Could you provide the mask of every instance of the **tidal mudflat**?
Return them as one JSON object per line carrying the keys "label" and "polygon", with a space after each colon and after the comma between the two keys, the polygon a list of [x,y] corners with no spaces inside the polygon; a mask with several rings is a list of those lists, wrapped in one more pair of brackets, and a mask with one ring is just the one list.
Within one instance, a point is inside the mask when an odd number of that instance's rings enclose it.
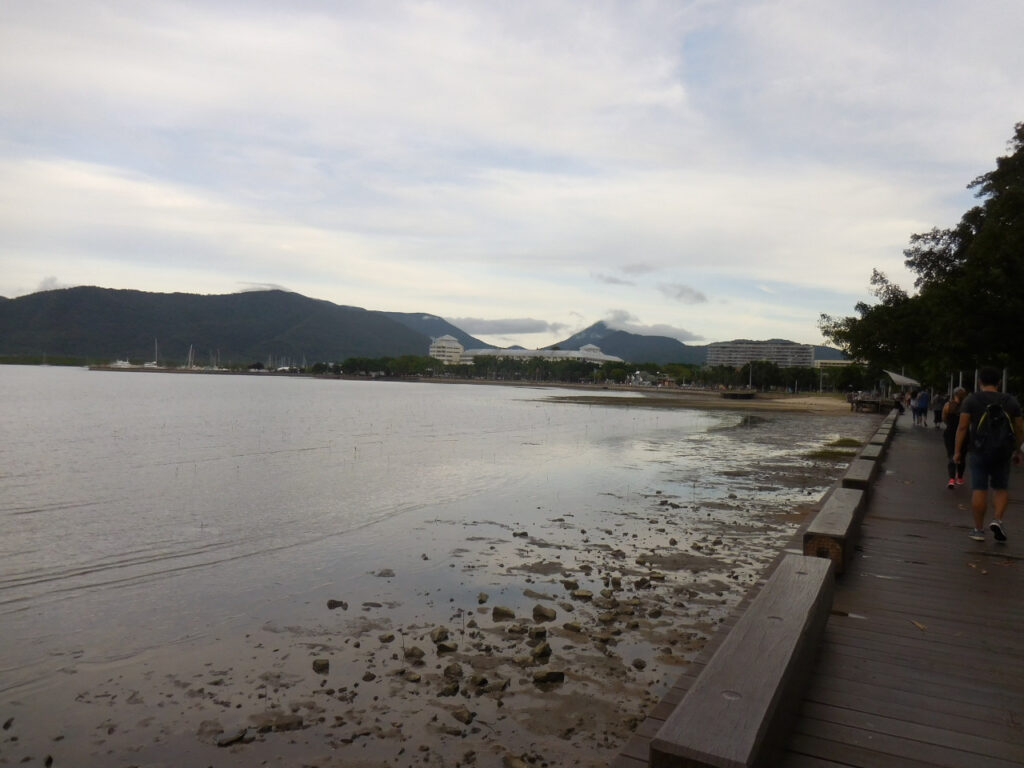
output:
{"label": "tidal mudflat", "polygon": [[[878,420],[838,405],[826,411],[722,413],[713,424],[674,437],[671,430],[638,431],[606,457],[610,470],[574,465],[573,452],[522,482],[506,482],[358,525],[335,537],[316,531],[316,545],[290,542],[272,556],[242,558],[231,574],[236,589],[207,598],[197,593],[211,567],[172,583],[180,593],[142,581],[130,591],[134,605],[115,630],[125,653],[97,655],[84,644],[40,638],[62,650],[42,660],[46,673],[5,687],[0,697],[0,764],[93,766],[404,766],[605,765],[715,630],[844,468],[843,458],[811,459],[814,452],[840,437],[867,440]],[[168,620],[182,624],[174,639],[152,639],[149,624]],[[609,406],[554,405],[558,408],[586,408],[588,419]],[[189,608],[207,618],[212,606],[218,618],[189,621]],[[54,635],[73,625],[54,620]]]}

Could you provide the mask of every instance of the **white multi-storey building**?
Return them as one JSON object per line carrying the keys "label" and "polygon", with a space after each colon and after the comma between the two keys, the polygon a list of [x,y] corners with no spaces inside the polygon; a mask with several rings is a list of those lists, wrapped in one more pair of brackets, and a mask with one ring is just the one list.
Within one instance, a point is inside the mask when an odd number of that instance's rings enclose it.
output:
{"label": "white multi-storey building", "polygon": [[462,363],[472,363],[476,357],[492,357],[524,360],[529,359],[541,359],[553,361],[560,360],[576,360],[599,364],[606,362],[623,362],[621,358],[602,353],[599,347],[589,344],[581,347],[577,350],[545,349],[534,350],[516,349],[474,349],[466,350],[462,356]]}
{"label": "white multi-storey building", "polygon": [[465,348],[455,338],[450,335],[444,335],[433,340],[429,348],[429,356],[448,364],[455,364],[459,363]]}
{"label": "white multi-storey building", "polygon": [[736,340],[709,344],[707,348],[707,365],[740,367],[754,361],[765,361],[774,363],[780,367],[812,367],[814,362],[814,346],[779,340],[767,341]]}

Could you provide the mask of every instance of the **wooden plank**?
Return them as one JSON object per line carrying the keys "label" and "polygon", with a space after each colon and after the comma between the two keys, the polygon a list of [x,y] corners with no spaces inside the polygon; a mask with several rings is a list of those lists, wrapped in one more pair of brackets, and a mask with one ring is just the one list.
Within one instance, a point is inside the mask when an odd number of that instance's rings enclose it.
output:
{"label": "wooden plank", "polygon": [[773,755],[791,720],[812,659],[831,604],[833,584],[831,561],[792,555],[783,559],[680,703],[651,742],[651,768],[678,766],[750,766],[762,764]]}
{"label": "wooden plank", "polygon": [[854,459],[841,480],[841,487],[857,489],[868,492],[875,475],[878,466],[875,462],[862,459]]}
{"label": "wooden plank", "polygon": [[884,455],[885,446],[880,444],[870,443],[862,448],[859,454],[859,458],[872,461],[880,461]]}
{"label": "wooden plank", "polygon": [[829,558],[833,563],[837,576],[843,573],[856,545],[860,517],[864,506],[865,494],[862,490],[851,488],[837,488],[828,497],[822,508],[815,516],[804,533],[803,542],[803,552],[806,556]]}

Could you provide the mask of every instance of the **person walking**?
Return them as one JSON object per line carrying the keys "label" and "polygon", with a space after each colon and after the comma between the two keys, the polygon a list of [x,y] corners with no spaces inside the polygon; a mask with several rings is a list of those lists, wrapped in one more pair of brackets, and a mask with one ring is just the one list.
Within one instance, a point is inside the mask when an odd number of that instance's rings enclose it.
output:
{"label": "person walking", "polygon": [[941,429],[943,426],[943,415],[944,407],[948,400],[944,394],[937,394],[932,401],[933,419],[933,424],[936,429]]}
{"label": "person walking", "polygon": [[1000,370],[986,366],[979,371],[979,389],[964,400],[961,410],[953,459],[958,464],[965,454],[969,434],[971,442],[969,452],[972,496],[971,503],[974,525],[969,538],[978,541],[985,541],[984,522],[987,510],[989,487],[993,492],[993,519],[989,525],[996,541],[1001,543],[1007,540],[1002,518],[1009,502],[1008,487],[1011,460],[1015,465],[1022,462],[1021,444],[1024,440],[1024,424],[1021,407],[1016,398],[999,391]]}
{"label": "person walking", "polygon": [[917,408],[918,420],[919,425],[923,427],[927,427],[927,418],[930,402],[930,392],[926,389],[922,389],[918,395],[918,404]]}
{"label": "person walking", "polygon": [[[948,481],[947,487],[952,490],[964,483],[964,475],[965,463],[963,455],[958,462],[953,461],[956,450],[956,436],[959,425],[961,406],[967,395],[966,389],[962,387],[957,387],[943,407],[941,417],[945,427],[943,437],[947,455]],[[964,450],[968,449],[966,444]]]}

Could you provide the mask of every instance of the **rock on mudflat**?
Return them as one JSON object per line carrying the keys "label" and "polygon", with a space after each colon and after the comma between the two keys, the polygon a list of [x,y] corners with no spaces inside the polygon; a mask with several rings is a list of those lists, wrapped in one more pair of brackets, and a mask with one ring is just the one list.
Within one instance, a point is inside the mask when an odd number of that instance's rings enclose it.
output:
{"label": "rock on mudflat", "polygon": [[488,601],[489,597],[488,593],[480,592],[477,598],[478,604],[484,604]]}
{"label": "rock on mudflat", "polygon": [[492,610],[492,621],[507,621],[515,619],[515,612],[510,608],[503,606],[495,606]]}
{"label": "rock on mudflat", "polygon": [[448,628],[441,626],[437,626],[429,634],[431,641],[435,643],[435,645],[440,643],[448,639],[449,635]]}
{"label": "rock on mudflat", "polygon": [[461,707],[452,712],[453,717],[460,722],[467,725],[473,721],[476,715],[465,707]]}
{"label": "rock on mudflat", "polygon": [[315,659],[312,663],[313,671],[318,674],[328,674],[330,667],[330,661],[326,659]]}
{"label": "rock on mudflat", "polygon": [[557,615],[555,609],[539,604],[534,606],[532,614],[534,621],[541,622],[554,621]]}
{"label": "rock on mudflat", "polygon": [[348,606],[348,602],[340,600],[331,599],[327,601],[327,606],[329,610],[333,610],[337,608],[341,608],[343,610],[347,610]]}
{"label": "rock on mudflat", "polygon": [[533,682],[536,684],[543,684],[560,683],[564,682],[564,672],[559,670],[536,670],[533,675]]}

